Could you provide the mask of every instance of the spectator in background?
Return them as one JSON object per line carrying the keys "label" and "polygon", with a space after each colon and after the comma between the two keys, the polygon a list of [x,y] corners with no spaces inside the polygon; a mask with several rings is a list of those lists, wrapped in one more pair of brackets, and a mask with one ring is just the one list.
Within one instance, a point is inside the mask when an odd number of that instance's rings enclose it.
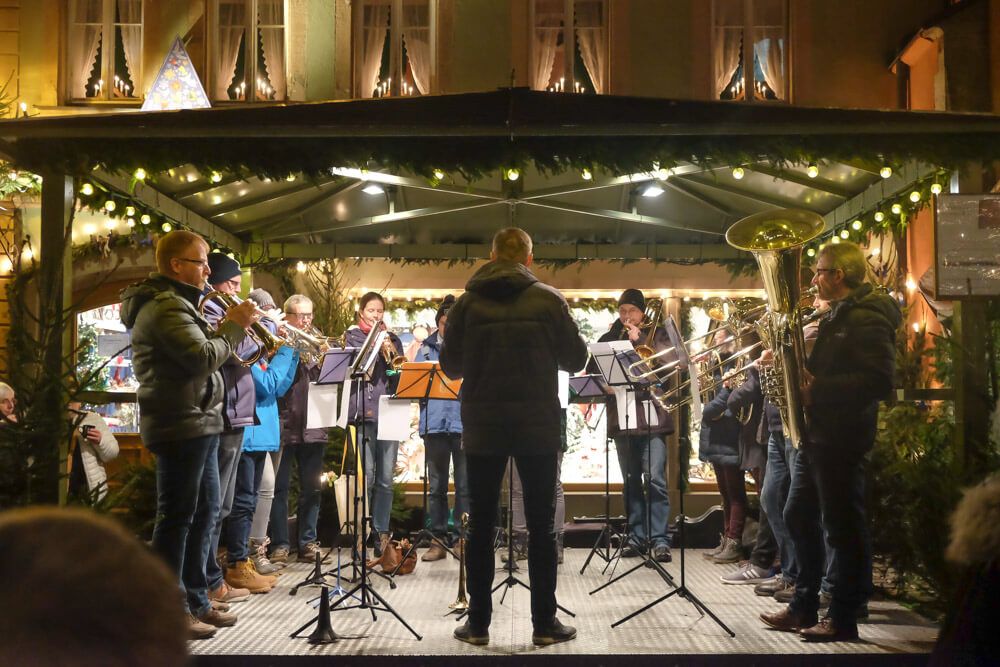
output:
{"label": "spectator in background", "polygon": [[0,382],[0,418],[4,421],[17,422],[15,411],[16,407],[16,401],[15,392],[11,386],[4,382]]}
{"label": "spectator in background", "polygon": [[84,509],[44,507],[11,510],[0,514],[0,570],[17,575],[0,579],[0,621],[0,664],[23,667],[47,667],[53,665],[73,665],[79,667],[180,667],[187,664],[188,625],[180,597],[167,593],[176,587],[176,575],[143,544],[114,521]]}
{"label": "spectator in background", "polygon": [[72,429],[73,447],[71,469],[69,481],[69,494],[79,496],[91,493],[98,501],[107,495],[107,475],[104,464],[116,458],[120,452],[117,440],[101,416],[95,412],[82,410],[81,402],[75,401],[68,404]]}

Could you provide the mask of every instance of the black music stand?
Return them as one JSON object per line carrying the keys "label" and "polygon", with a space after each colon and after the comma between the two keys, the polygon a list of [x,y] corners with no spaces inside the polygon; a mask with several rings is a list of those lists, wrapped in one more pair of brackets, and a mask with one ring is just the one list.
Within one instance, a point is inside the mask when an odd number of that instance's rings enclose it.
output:
{"label": "black music stand", "polygon": [[[610,438],[606,438],[605,449],[605,503],[604,524],[580,571],[582,575],[595,555],[609,564],[613,558],[612,551],[612,539],[617,535],[621,544],[621,535],[615,533],[611,522],[610,507],[610,475],[609,442]],[[609,395],[609,389],[601,374],[588,374],[569,378],[570,403],[604,403]]]}
{"label": "black music stand", "polygon": [[[680,574],[679,585],[675,585],[674,589],[659,598],[613,623],[611,627],[615,627],[646,611],[676,594],[679,597],[687,599],[699,612],[703,617],[706,613],[718,625],[732,637],[736,634],[714,614],[686,585],[686,572],[685,563],[686,541],[685,533],[686,517],[684,507],[684,497],[686,489],[682,486],[680,493],[680,513],[678,518],[680,527]],[[689,440],[689,411],[685,408],[681,408],[678,413],[681,431],[681,438]],[[688,447],[680,447],[679,452],[688,451]],[[679,465],[687,465],[686,461],[681,460]]]}
{"label": "black music stand", "polygon": [[[421,401],[434,400],[459,400],[461,380],[453,381],[442,373],[439,362],[429,361],[427,362],[408,362],[403,364],[398,385],[394,398],[409,398]],[[445,542],[433,534],[425,525],[411,541],[411,544],[389,576],[395,576],[406,560],[417,547],[425,539],[438,544],[455,559],[459,558]],[[426,470],[425,469],[423,488],[423,510],[426,518],[428,506]]]}
{"label": "black music stand", "polygon": [[[382,596],[374,589],[369,580],[369,570],[362,546],[360,562],[360,576],[357,584],[339,596],[330,606],[330,611],[356,609],[369,609],[373,621],[377,620],[376,611],[388,611],[419,640],[423,639]],[[363,383],[371,380],[379,353],[379,346],[374,344],[378,339],[375,335],[377,329],[373,328],[354,361],[350,366],[348,375],[352,381]],[[357,492],[354,505],[355,521],[355,530],[360,529],[361,545],[366,544],[368,535],[368,526],[371,520],[367,510],[367,475],[361,474],[361,485],[355,485]],[[361,467],[363,472],[369,453],[369,441],[363,423],[361,429]],[[356,391],[356,414],[365,415],[365,390]],[[317,620],[309,621],[290,635],[296,637]],[[349,599],[357,599],[357,604],[352,605],[344,604]],[[357,545],[357,536],[352,536],[352,544]],[[394,583],[390,577],[390,585]]]}
{"label": "black music stand", "polygon": [[[594,345],[591,349],[595,361],[609,387],[624,386],[634,393],[637,413],[640,405],[638,398],[639,391],[648,387],[648,383],[633,380],[628,371],[628,367],[633,361],[628,355],[631,345],[625,350],[616,350],[610,345],[608,349],[598,348]],[[622,573],[616,575],[600,586],[590,592],[591,596],[644,567],[653,568],[667,584],[674,586],[673,578],[653,556],[651,547],[651,496],[649,486],[651,476],[647,476],[645,496],[645,512],[644,523],[646,535],[646,544],[635,546],[644,552],[638,563]],[[647,469],[651,458],[650,444],[649,419],[647,414]],[[628,539],[622,539],[615,555],[608,561],[618,558],[628,543]],[[628,508],[628,481],[631,473],[626,470],[625,488],[626,500],[626,515]],[[629,416],[626,400],[625,428],[626,438],[629,431]],[[628,454],[630,461],[635,452],[630,446]]]}

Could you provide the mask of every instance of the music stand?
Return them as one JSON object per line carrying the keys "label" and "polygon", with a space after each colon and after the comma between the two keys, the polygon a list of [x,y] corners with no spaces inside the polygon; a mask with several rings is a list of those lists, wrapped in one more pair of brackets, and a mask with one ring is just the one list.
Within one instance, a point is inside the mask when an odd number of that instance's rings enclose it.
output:
{"label": "music stand", "polygon": [[[628,354],[635,351],[629,341],[610,341],[606,343],[597,343],[590,346],[593,357],[606,382],[609,387],[625,387],[636,395],[639,389],[645,389],[649,384],[633,380],[628,371],[628,367],[632,362]],[[674,586],[673,578],[652,555],[652,551],[649,547],[651,538],[651,495],[648,486],[650,480],[648,478],[645,494],[646,511],[644,519],[647,545],[635,545],[645,551],[638,563],[624,572],[616,575],[589,593],[592,595],[624,578],[643,567],[653,568],[667,584]],[[625,420],[625,433],[628,438],[629,424],[628,398],[626,399]],[[649,418],[647,413],[647,460],[651,456],[649,440]],[[631,475],[630,471],[626,471],[625,491],[628,495],[628,482]],[[629,540],[625,539],[619,545],[618,554],[624,549]],[[635,453],[630,445],[628,456],[630,460]],[[635,402],[637,414],[640,402],[636,397]],[[626,497],[626,514],[628,502]]]}
{"label": "music stand", "polygon": [[[424,362],[407,362],[402,365],[399,382],[394,398],[407,398],[423,401],[431,399],[438,400],[459,400],[462,381],[449,379],[441,370],[439,362],[428,361]],[[420,530],[389,576],[394,577],[420,542],[427,539],[438,544],[453,557],[458,558],[448,545],[432,533],[425,525]],[[425,516],[427,515],[427,487],[426,482],[423,486],[423,508]]]}
{"label": "music stand", "polygon": [[[610,510],[610,478],[609,439],[606,437],[605,456],[605,503],[604,524],[579,573],[583,574],[594,556],[598,556],[608,564],[613,559],[612,552],[612,538],[615,534],[611,523]],[[569,378],[570,403],[604,403],[611,392],[603,377],[599,374],[588,374]],[[601,551],[603,541],[603,551]]]}

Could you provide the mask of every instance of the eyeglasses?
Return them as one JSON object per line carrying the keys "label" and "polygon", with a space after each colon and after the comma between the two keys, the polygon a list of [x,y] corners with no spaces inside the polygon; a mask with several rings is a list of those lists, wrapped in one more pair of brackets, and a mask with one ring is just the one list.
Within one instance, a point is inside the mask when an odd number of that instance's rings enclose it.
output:
{"label": "eyeglasses", "polygon": [[815,269],[814,270],[814,274],[819,274],[825,272],[835,272],[839,270],[840,269],[834,268],[817,268]]}
{"label": "eyeglasses", "polygon": [[313,318],[313,313],[301,313],[287,312],[285,316],[294,316],[300,318]]}
{"label": "eyeglasses", "polygon": [[207,260],[199,259],[182,258],[178,257],[177,260],[197,264],[205,268],[209,266],[209,262]]}

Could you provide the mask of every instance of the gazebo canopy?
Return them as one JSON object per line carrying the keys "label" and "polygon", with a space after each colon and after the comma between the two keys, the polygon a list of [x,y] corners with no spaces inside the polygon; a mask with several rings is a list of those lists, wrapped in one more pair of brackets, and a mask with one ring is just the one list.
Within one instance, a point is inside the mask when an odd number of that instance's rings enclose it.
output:
{"label": "gazebo canopy", "polygon": [[[618,258],[723,259],[737,256],[721,236],[736,219],[770,208],[797,207],[823,214],[831,230],[934,179],[938,167],[1000,157],[1000,119],[996,115],[801,108],[788,106],[562,94],[505,89],[484,93],[275,106],[21,119],[0,123],[0,148],[21,166],[40,172],[76,175],[182,223],[258,262],[277,257],[395,257],[439,259],[481,257],[495,229],[513,223],[532,232],[541,259]],[[140,166],[148,175],[138,184],[131,174]],[[888,179],[878,173],[888,165],[894,172]]]}

